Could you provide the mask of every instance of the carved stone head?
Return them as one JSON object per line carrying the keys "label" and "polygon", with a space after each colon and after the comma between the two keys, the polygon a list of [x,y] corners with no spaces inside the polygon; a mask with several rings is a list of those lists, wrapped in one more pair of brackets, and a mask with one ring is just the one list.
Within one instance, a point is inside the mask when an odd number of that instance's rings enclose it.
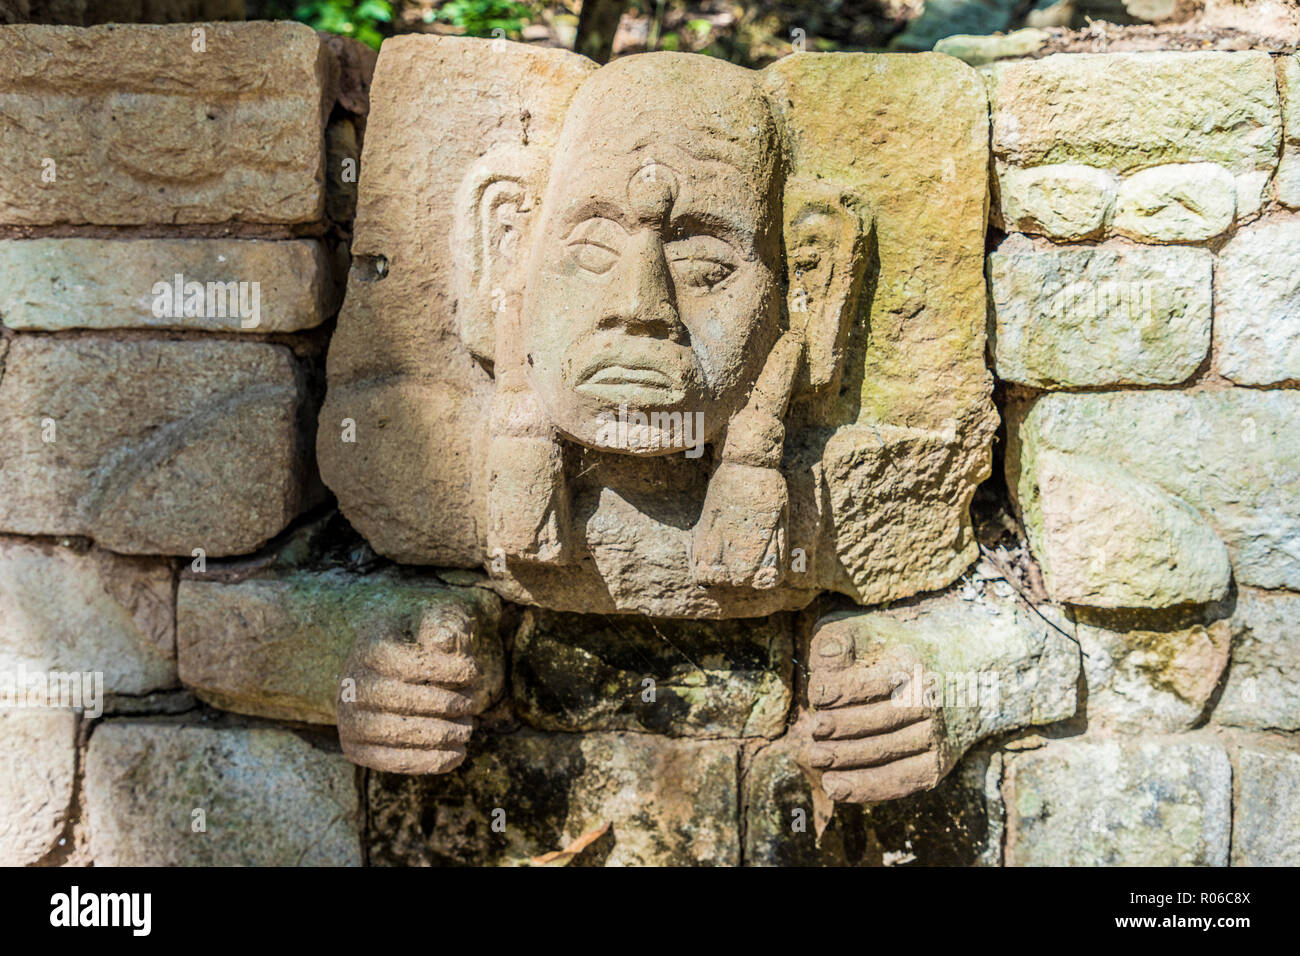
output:
{"label": "carved stone head", "polygon": [[[743,616],[802,606],[826,586],[864,597],[885,570],[891,596],[937,585],[971,548],[964,516],[889,549],[873,549],[859,533],[847,554],[837,531],[888,524],[913,505],[939,496],[947,516],[964,510],[974,484],[907,490],[914,464],[972,436],[982,446],[991,427],[980,336],[937,346],[962,364],[961,397],[892,418],[881,399],[905,372],[872,361],[876,319],[886,347],[928,361],[954,317],[926,315],[931,281],[953,268],[974,279],[971,318],[979,299],[983,201],[956,184],[959,227],[927,225],[926,243],[899,255],[881,247],[878,205],[902,242],[916,229],[918,198],[930,186],[890,174],[917,142],[871,141],[868,112],[844,101],[866,59],[793,58],[820,68],[752,71],[709,57],[665,53],[627,57],[599,69],[579,58],[512,50],[497,58],[478,44],[405,41],[385,50],[372,95],[377,113],[387,109],[386,75],[398,86],[424,76],[425,111],[374,127],[389,136],[363,156],[353,279],[331,355],[330,411],[343,406],[336,370],[360,384],[364,367],[383,373],[350,317],[383,308],[424,316],[410,323],[398,313],[368,326],[411,389],[378,399],[401,429],[427,390],[425,441],[384,452],[390,433],[372,438],[371,470],[398,455],[413,486],[422,460],[454,513],[426,518],[445,504],[430,500],[422,507],[340,476],[333,449],[321,444],[326,477],[359,526],[387,526],[402,541],[382,551],[404,560],[481,566],[512,600],[576,610],[624,610],[676,616]],[[959,123],[972,170],[979,167],[982,112],[962,109]],[[880,107],[886,125],[899,121],[897,105]],[[917,547],[947,556],[890,556]],[[394,202],[401,177],[415,194]],[[448,109],[471,129],[442,122]]]}

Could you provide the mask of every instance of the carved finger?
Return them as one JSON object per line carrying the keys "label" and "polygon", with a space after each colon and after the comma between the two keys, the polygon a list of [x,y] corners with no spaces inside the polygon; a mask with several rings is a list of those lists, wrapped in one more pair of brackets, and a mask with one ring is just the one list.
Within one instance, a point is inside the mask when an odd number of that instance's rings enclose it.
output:
{"label": "carved finger", "polygon": [[432,684],[415,684],[366,671],[356,677],[356,705],[364,710],[380,710],[396,714],[450,718],[458,718],[472,715],[487,703],[486,695],[475,695]]}
{"label": "carved finger", "polygon": [[896,799],[933,787],[943,776],[942,760],[936,750],[906,757],[884,765],[862,769],[844,771],[832,770],[822,775],[822,786],[828,797],[837,802],[870,803]]}
{"label": "carved finger", "polygon": [[458,767],[466,758],[466,748],[429,749],[407,748],[348,741],[342,739],[343,751],[348,760],[358,765],[385,772],[408,774],[439,774],[448,772]]}
{"label": "carved finger", "polygon": [[848,705],[888,700],[895,689],[907,679],[907,675],[901,671],[890,672],[884,668],[855,666],[836,672],[823,673],[815,672],[810,676],[809,691],[809,701],[816,708],[843,707]]}
{"label": "carved finger", "polygon": [[846,626],[837,626],[837,622],[831,622],[821,627],[814,635],[810,644],[810,668],[819,674],[845,670],[854,663],[855,657],[853,630]]}
{"label": "carved finger", "polygon": [[854,739],[830,741],[814,744],[809,751],[809,764],[815,769],[834,770],[874,767],[927,751],[936,741],[936,723],[932,720],[925,720],[889,733]]}
{"label": "carved finger", "polygon": [[379,675],[414,684],[437,684],[453,687],[461,687],[473,683],[480,675],[480,670],[473,658],[465,653],[447,653],[414,641],[382,639],[357,642],[348,670],[371,671]]}
{"label": "carved finger", "polygon": [[925,708],[899,706],[893,701],[887,699],[868,704],[814,712],[811,735],[817,740],[828,740],[852,739],[895,731],[931,717],[933,712]]}
{"label": "carved finger", "polygon": [[359,709],[355,705],[340,711],[340,734],[357,743],[369,743],[391,746],[403,746],[433,749],[452,749],[464,746],[470,739],[473,727],[472,719],[465,717],[451,720],[434,717],[417,716]]}

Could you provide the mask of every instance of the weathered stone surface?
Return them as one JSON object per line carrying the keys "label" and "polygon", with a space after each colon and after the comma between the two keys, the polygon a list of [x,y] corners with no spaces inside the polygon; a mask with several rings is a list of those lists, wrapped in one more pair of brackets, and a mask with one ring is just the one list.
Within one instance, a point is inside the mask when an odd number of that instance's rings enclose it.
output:
{"label": "weathered stone surface", "polygon": [[6,107],[0,121],[0,166],[10,171],[0,186],[0,222],[8,224],[100,223],[105,224],[227,222],[294,223],[318,220],[324,205],[324,100],[335,66],[315,32],[300,23],[205,23],[204,51],[197,51],[190,25],[75,28],[20,25],[0,30],[0,94]]}
{"label": "weathered stone surface", "polygon": [[1216,266],[1215,333],[1218,371],[1238,384],[1263,385],[1300,379],[1300,221],[1276,220],[1249,225],[1238,231],[1220,252]]}
{"label": "weathered stone surface", "polygon": [[176,723],[112,720],[96,727],[86,757],[85,788],[91,851],[97,866],[343,866],[361,864],[357,771],[340,756],[319,750],[289,731],[258,728],[184,726]]}
{"label": "weathered stone surface", "polygon": [[531,610],[526,613],[513,645],[511,681],[517,715],[531,725],[548,731],[640,731],[678,736],[776,737],[784,731],[792,696],[793,656],[792,620],[785,614],[766,619],[707,623],[608,616],[561,614]]}
{"label": "weathered stone surface", "polygon": [[1262,738],[1255,740],[1244,739],[1239,741],[1234,754],[1236,785],[1233,817],[1232,866],[1300,867],[1300,754],[1280,739]]}
{"label": "weathered stone surface", "polygon": [[1210,163],[1159,165],[1133,174],[1121,183],[1115,207],[1114,228],[1117,233],[1138,240],[1162,242],[1194,242],[1207,240],[1227,230],[1232,223],[1236,209],[1236,184],[1232,176],[1220,166]]}
{"label": "weathered stone surface", "polygon": [[[681,617],[751,617],[803,606],[821,589],[838,589],[861,601],[885,600],[949,584],[975,556],[967,511],[972,490],[986,474],[992,415],[981,325],[986,117],[983,91],[974,72],[946,57],[798,57],[758,75],[694,57],[625,58],[599,70],[563,54],[420,36],[388,43],[379,63],[360,189],[352,278],[329,360],[330,387],[317,443],[323,474],[348,518],[379,552],[402,562],[487,567],[503,597],[555,609]],[[574,254],[561,219],[587,191],[621,204],[645,182],[671,182],[674,203],[730,209],[750,222],[751,249],[733,260],[720,303],[731,330],[717,337],[681,275],[667,300],[703,356],[649,354],[642,335],[620,328],[581,338],[606,299],[556,257]],[[605,361],[593,341],[676,382],[681,358],[704,370],[682,389],[702,417],[703,456],[647,453],[588,434],[610,409],[583,391],[574,362]],[[798,340],[781,332],[776,235],[781,221],[788,244],[823,249],[792,281],[787,309],[806,330]],[[740,156],[722,177],[703,170],[694,138],[717,137],[724,154]],[[660,261],[632,251],[609,278],[622,291],[641,281],[629,272]],[[601,395],[623,394],[619,407],[645,405],[650,385],[611,382]],[[410,110],[431,88],[447,101],[414,121]],[[778,205],[769,179],[784,166],[785,195]],[[536,212],[494,225],[505,208]],[[638,181],[644,160],[665,175]],[[346,420],[356,423],[355,441],[344,441]],[[845,110],[867,96],[871,110]]]}
{"label": "weathered stone surface", "polygon": [[345,661],[358,634],[381,632],[397,636],[418,629],[420,620],[443,604],[455,604],[494,622],[500,606],[495,596],[480,589],[449,589],[436,582],[402,578],[386,573],[360,575],[337,569],[320,572],[305,570],[254,577],[234,583],[202,580],[198,575],[181,580],[177,593],[177,654],[180,680],[214,707],[265,717],[334,725]]}
{"label": "weathered stone surface", "polygon": [[1292,146],[1281,158],[1275,180],[1275,188],[1278,201],[1292,209],[1300,209],[1300,148]]}
{"label": "weathered stone surface", "polygon": [[1008,168],[998,182],[1002,220],[1006,229],[1038,234],[1058,239],[1076,240],[1103,233],[1119,190],[1119,178],[1113,173],[1080,164],[1057,164],[1026,169]]}
{"label": "weathered stone surface", "polygon": [[1300,626],[1300,594],[1243,589],[1238,592],[1231,623],[1232,661],[1225,687],[1213,714],[1215,723],[1258,730],[1300,730],[1300,643],[1295,639]]}
{"label": "weathered stone surface", "polygon": [[933,51],[956,57],[973,66],[979,66],[1001,59],[1031,55],[1042,47],[1051,36],[1044,31],[1030,28],[1013,31],[1005,35],[980,35],[958,34],[945,37],[934,44]]}
{"label": "weathered stone surface", "polygon": [[0,672],[14,672],[20,666],[31,672],[101,673],[105,693],[140,695],[176,685],[173,572],[165,562],[127,558],[97,550],[81,553],[49,544],[0,537]]}
{"label": "weathered stone surface", "polygon": [[308,470],[299,418],[305,398],[304,376],[287,347],[257,343],[75,339],[17,336],[9,350],[0,381],[0,488],[0,530],[24,534],[91,536],[105,548],[125,553],[190,554],[199,547],[210,557],[253,551],[287,524],[299,511]]}
{"label": "weathered stone surface", "polygon": [[1089,727],[1137,733],[1170,733],[1191,728],[1200,721],[1218,686],[1229,656],[1233,627],[1224,615],[1226,608],[1213,608],[1208,614],[1205,610],[1161,612],[1105,611],[1075,608],[1076,634],[1084,655],[1083,665],[1087,688],[1087,715]]}
{"label": "weathered stone surface", "polygon": [[1279,89],[1282,101],[1284,142],[1283,151],[1275,181],[1276,194],[1279,201],[1292,209],[1300,208],[1300,57],[1294,55],[1278,59]]}
{"label": "weathered stone surface", "polygon": [[1190,392],[1152,391],[1105,394],[1049,394],[1028,405],[1010,408],[1007,478],[1050,593],[1058,600],[1103,607],[1161,607],[1222,599],[1228,589],[1229,566],[1240,586],[1300,588],[1300,453],[1295,444],[1300,392],[1223,389]]}
{"label": "weathered stone surface", "polygon": [[950,866],[995,865],[999,862],[1002,812],[998,783],[1001,758],[973,752],[933,790],[874,805],[835,804],[824,832],[817,833],[818,797],[798,762],[797,749],[788,738],[761,747],[750,759],[743,780],[746,866]]}
{"label": "weathered stone surface", "polygon": [[1005,863],[1017,866],[1224,866],[1228,863],[1231,822],[1232,769],[1223,747],[1212,738],[1175,737],[1132,741],[1077,739],[1050,742],[1045,748],[1007,756],[1002,790],[1007,810]]}
{"label": "weathered stone surface", "polygon": [[[1069,622],[1057,610],[1045,607],[1039,616],[1022,605],[1007,582],[987,578],[977,570],[960,589],[886,610],[833,613],[815,624],[809,655],[809,697],[813,721],[809,766],[824,770],[823,783],[832,799],[857,802],[891,799],[941,778],[972,745],[994,734],[1062,720],[1075,715],[1079,657]],[[935,725],[925,752],[932,754],[939,772],[918,778],[916,732],[925,720]],[[847,689],[856,683],[892,688],[887,698],[859,704]],[[848,727],[870,726],[881,732],[866,739],[849,732]]]}
{"label": "weathered stone surface", "polygon": [[[105,240],[82,238],[0,240],[0,322],[13,329],[55,331],[70,329],[140,328],[221,331],[291,332],[316,326],[327,316],[333,293],[326,257],[319,242],[206,239]],[[177,274],[183,276],[182,287],[198,282],[203,294],[195,299],[175,291]]]}
{"label": "weathered stone surface", "polygon": [[76,716],[68,710],[20,709],[0,709],[0,865],[10,867],[35,863],[52,851],[65,826],[73,796],[76,761]]}
{"label": "weathered stone surface", "polygon": [[1133,384],[1174,384],[1188,379],[1205,359],[1210,345],[1213,256],[1207,250],[1136,247],[1113,241],[1101,245],[1058,247],[1011,235],[988,257],[994,321],[994,357],[999,378],[1040,388]]}
{"label": "weathered stone surface", "polygon": [[609,830],[573,861],[573,865],[736,865],[741,857],[737,806],[738,746],[733,742],[676,740],[647,734],[546,735],[522,732],[508,735],[489,735],[471,746],[471,755],[459,772],[443,776],[405,777],[372,773],[369,784],[370,862],[379,865],[529,865],[537,857],[564,849],[582,837],[608,825]]}
{"label": "weathered stone surface", "polygon": [[1219,163],[1235,175],[1274,167],[1281,137],[1280,111],[1272,61],[1265,52],[1145,52],[1106,54],[1059,54],[1040,59],[992,65],[991,89],[994,153],[1001,161],[1022,167],[1074,162],[1124,172],[1167,163]]}

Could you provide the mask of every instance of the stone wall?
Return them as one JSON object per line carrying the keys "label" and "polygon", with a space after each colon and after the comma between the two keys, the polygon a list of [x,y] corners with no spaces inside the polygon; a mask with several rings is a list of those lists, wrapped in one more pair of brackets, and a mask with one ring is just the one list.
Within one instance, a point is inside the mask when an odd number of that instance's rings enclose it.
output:
{"label": "stone wall", "polygon": [[[973,475],[992,441],[993,471],[957,524],[968,566],[945,570],[937,590],[858,609],[864,586],[758,619],[700,620],[562,611],[511,603],[469,559],[419,566],[381,557],[340,514],[315,465],[327,353],[346,286],[384,275],[377,249],[350,249],[374,54],[297,24],[204,25],[0,28],[0,573],[0,693],[54,681],[87,694],[79,705],[0,708],[0,863],[25,865],[1102,864],[1252,865],[1300,863],[1300,431],[1300,59],[1261,52],[1067,54],[968,68],[940,60],[954,87],[989,93],[990,182],[963,161],[962,197],[989,193],[987,354],[1003,431],[974,427]],[[956,764],[933,788],[874,803],[833,802],[801,757],[798,726],[807,712],[818,635],[837,629],[860,648],[893,640],[939,674],[996,678],[997,708],[940,700]],[[384,645],[451,623],[475,663],[477,730],[436,773],[389,773],[355,767],[339,751],[340,676],[378,676]],[[469,150],[465,132],[381,127],[377,108],[370,153],[390,212],[370,226],[426,252],[407,227],[447,198],[398,188],[385,149]],[[398,456],[402,469],[436,472],[449,450],[392,440],[347,448],[352,496]],[[381,322],[347,334],[347,367],[363,386],[375,379],[365,338],[406,357],[416,348]],[[906,306],[918,296],[902,275],[876,307],[922,350],[930,340]],[[380,430],[409,402],[460,401],[412,390],[366,412]],[[434,493],[416,502],[419,521],[461,522]],[[896,389],[923,392],[900,356],[887,368]],[[875,553],[893,540],[860,509]],[[978,310],[976,284],[940,294]],[[414,534],[401,547],[436,554],[439,542]],[[397,43],[418,75],[420,38]],[[430,293],[419,280],[382,293]],[[539,109],[532,134],[554,136]],[[855,434],[874,431],[868,407]]]}

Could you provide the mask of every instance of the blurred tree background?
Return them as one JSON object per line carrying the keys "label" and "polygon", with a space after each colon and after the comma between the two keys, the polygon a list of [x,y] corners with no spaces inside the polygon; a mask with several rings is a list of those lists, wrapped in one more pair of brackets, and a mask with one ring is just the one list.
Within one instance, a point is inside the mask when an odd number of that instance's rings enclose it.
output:
{"label": "blurred tree background", "polygon": [[796,49],[831,51],[928,50],[945,37],[961,34],[982,36],[1024,27],[1083,26],[1095,18],[1113,23],[1159,22],[1186,8],[1188,0],[743,0],[421,0],[248,0],[249,18],[296,19],[320,29],[356,38],[376,48],[387,35],[416,32],[494,37],[577,50],[597,60],[653,50],[681,50],[721,57],[747,66],[760,67]]}

